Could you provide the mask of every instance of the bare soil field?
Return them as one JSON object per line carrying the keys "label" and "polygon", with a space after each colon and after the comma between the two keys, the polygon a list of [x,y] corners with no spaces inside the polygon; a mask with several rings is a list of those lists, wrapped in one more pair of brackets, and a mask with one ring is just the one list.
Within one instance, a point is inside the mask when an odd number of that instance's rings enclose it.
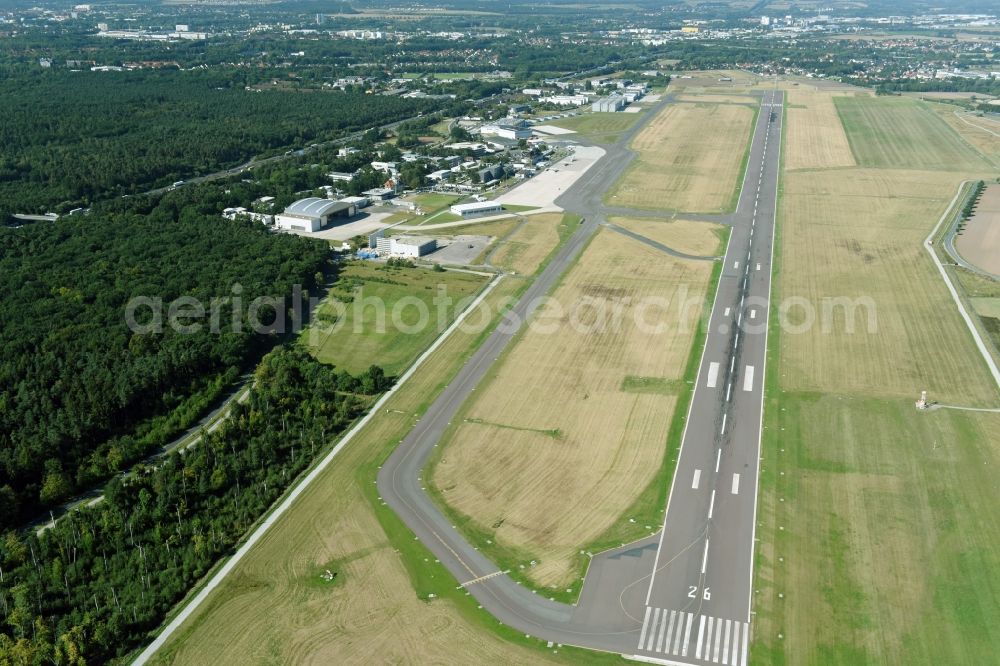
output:
{"label": "bare soil field", "polygon": [[1000,275],[1000,185],[994,184],[986,187],[980,199],[974,214],[966,223],[964,229],[956,238],[957,249],[966,260],[980,268],[995,275]]}
{"label": "bare soil field", "polygon": [[704,103],[669,105],[657,114],[634,138],[631,147],[640,154],[605,200],[610,204],[655,210],[670,210],[704,213],[718,213],[726,211],[734,205],[743,163],[755,115],[752,109],[742,106]]}
{"label": "bare soil field", "polygon": [[847,137],[841,124],[831,94],[795,89],[787,94],[786,116],[787,120],[784,148],[784,161],[786,169],[806,169],[848,167],[856,165]]}
{"label": "bare soil field", "polygon": [[[602,229],[553,296],[564,312],[547,305],[535,320],[545,328],[529,328],[463,410],[463,417],[446,438],[432,471],[432,483],[448,508],[473,522],[472,543],[488,548],[485,539],[522,554],[528,578],[542,586],[574,587],[577,553],[618,521],[655,476],[664,461],[667,435],[677,397],[669,393],[628,390],[627,377],[641,377],[674,380],[682,377],[703,305],[712,263],[676,260],[615,232]],[[640,303],[647,297],[670,297],[670,303],[642,312]],[[719,242],[711,228],[704,224],[705,243]],[[602,326],[596,313],[603,308],[607,313]],[[648,327],[635,323],[639,311]],[[665,331],[645,330],[664,323]]]}

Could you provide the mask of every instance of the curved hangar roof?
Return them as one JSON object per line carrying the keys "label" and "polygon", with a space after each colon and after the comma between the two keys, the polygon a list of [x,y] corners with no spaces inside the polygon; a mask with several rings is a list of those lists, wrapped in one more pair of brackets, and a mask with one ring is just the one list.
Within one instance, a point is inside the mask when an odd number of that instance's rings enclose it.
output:
{"label": "curved hangar roof", "polygon": [[309,197],[297,201],[293,203],[285,209],[284,214],[306,217],[324,217],[349,207],[350,205],[343,202],[315,197]]}

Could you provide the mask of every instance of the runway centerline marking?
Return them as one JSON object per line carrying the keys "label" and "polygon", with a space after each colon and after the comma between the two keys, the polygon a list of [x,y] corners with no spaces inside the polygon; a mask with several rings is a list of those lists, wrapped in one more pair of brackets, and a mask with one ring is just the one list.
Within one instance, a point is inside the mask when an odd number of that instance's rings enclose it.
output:
{"label": "runway centerline marking", "polygon": [[717,451],[717,459],[715,468],[715,472],[718,473],[720,465],[721,457],[721,451],[722,453],[721,446]]}
{"label": "runway centerline marking", "polygon": [[745,370],[744,383],[743,390],[748,392],[753,390],[754,366],[750,365],[747,365]]}
{"label": "runway centerline marking", "polygon": [[707,556],[709,548],[710,540],[709,538],[706,538],[705,545],[703,553],[703,560],[701,570],[702,575],[706,572],[707,564]]}
{"label": "runway centerline marking", "polygon": [[740,473],[734,473],[733,476],[731,491],[732,494],[737,495],[739,490],[740,477]]}
{"label": "runway centerline marking", "polygon": [[724,413],[723,415],[722,424],[720,431],[720,435],[724,433],[728,414]]}
{"label": "runway centerline marking", "polygon": [[713,488],[710,500],[710,506],[708,512],[708,519],[711,520],[713,515],[714,507],[715,494],[715,490]]}
{"label": "runway centerline marking", "polygon": [[701,469],[695,469],[693,476],[692,489],[698,489],[701,473]]}

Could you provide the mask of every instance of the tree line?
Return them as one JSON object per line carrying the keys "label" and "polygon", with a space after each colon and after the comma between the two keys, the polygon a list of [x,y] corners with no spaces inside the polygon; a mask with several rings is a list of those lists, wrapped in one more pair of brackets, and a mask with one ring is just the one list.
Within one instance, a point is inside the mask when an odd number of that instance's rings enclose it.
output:
{"label": "tree line", "polygon": [[[295,236],[271,234],[256,222],[224,220],[212,212],[168,198],[148,208],[99,213],[0,231],[0,397],[0,530],[16,525],[140,460],[191,425],[209,403],[276,341],[274,335],[258,334],[246,326],[229,326],[236,309],[245,323],[250,303],[259,296],[288,297],[298,283],[306,293],[334,269],[327,244]],[[169,305],[180,296],[194,297],[208,306],[213,298],[230,298],[220,305],[218,334],[206,324],[198,333],[181,333],[166,325]],[[137,296],[162,299],[163,332],[137,333],[126,324],[125,309],[130,300]],[[269,323],[280,314],[268,306],[261,309],[262,323]],[[137,309],[137,323],[147,323],[153,308]]]}
{"label": "tree line", "polygon": [[351,132],[409,117],[434,107],[433,101],[345,92],[247,91],[237,80],[209,72],[150,71],[98,73],[51,70],[43,73],[28,72],[0,81],[0,99],[17,100],[6,108],[0,127],[0,213],[62,211],[108,196],[130,193],[230,167],[266,152],[329,139]]}
{"label": "tree line", "polygon": [[7,532],[0,541],[0,664],[67,664],[102,663],[123,656],[146,641],[174,605],[222,557],[231,553],[235,545],[296,478],[390,383],[376,365],[358,377],[320,363],[299,347],[279,347],[265,356],[255,372],[247,402],[234,404],[223,425],[184,451],[172,453],[157,466],[139,469],[131,477],[110,481],[101,503],[74,511],[40,534]]}

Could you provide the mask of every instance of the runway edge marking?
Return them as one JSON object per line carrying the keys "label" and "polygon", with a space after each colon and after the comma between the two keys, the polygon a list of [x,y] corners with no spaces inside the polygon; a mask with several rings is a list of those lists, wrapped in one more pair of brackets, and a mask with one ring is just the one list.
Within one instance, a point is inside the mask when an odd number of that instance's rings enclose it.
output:
{"label": "runway edge marking", "polygon": [[[754,567],[756,548],[756,532],[760,487],[760,457],[762,445],[766,383],[771,301],[773,297],[774,251],[776,234],[779,186],[781,178],[781,165],[783,141],[784,109],[778,124],[779,133],[777,167],[774,190],[774,207],[772,214],[771,260],[768,267],[768,297],[764,315],[765,329],[764,362],[761,374],[760,417],[757,448],[754,493],[754,503],[751,542],[750,579],[748,593],[747,629],[743,637],[743,662],[746,662],[753,604]],[[782,107],[785,96],[782,92]],[[772,105],[774,98],[774,93],[772,93]]]}

